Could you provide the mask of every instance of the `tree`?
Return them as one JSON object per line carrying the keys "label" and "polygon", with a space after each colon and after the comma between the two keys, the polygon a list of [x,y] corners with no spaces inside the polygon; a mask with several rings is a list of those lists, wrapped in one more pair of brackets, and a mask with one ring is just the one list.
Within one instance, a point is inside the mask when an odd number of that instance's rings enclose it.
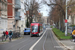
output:
{"label": "tree", "polygon": [[33,15],[36,15],[38,11],[39,6],[38,2],[37,2],[34,0],[25,0],[24,4],[25,8],[25,11],[28,11],[28,14],[26,14],[28,21],[29,19],[29,24],[32,23],[33,17]]}
{"label": "tree", "polygon": [[68,15],[72,16],[71,17],[72,22],[71,25],[75,25],[74,22],[75,18],[74,20],[75,10],[75,1],[73,0],[69,0],[68,3]]}
{"label": "tree", "polygon": [[27,18],[26,26],[28,29],[29,25],[28,19]]}
{"label": "tree", "polygon": [[[47,1],[43,2],[45,3],[49,6],[52,7],[52,11],[50,11],[50,16],[49,14],[50,19],[54,21],[54,22],[56,25],[56,27],[60,26],[60,29],[63,30],[64,30],[65,26],[64,19],[65,21],[65,16],[66,4],[65,6],[66,0],[49,0],[50,2],[51,3],[47,3]],[[68,7],[73,7],[71,9],[74,11],[75,10],[73,6],[75,5],[75,4],[74,0],[70,0],[68,3],[67,7],[70,8]],[[54,19],[55,20],[53,20],[53,19]],[[59,24],[59,25],[58,26],[58,24]]]}
{"label": "tree", "polygon": [[50,0],[50,4],[46,2],[47,5],[51,7],[52,7],[52,11],[50,12],[50,16],[51,20],[53,20],[56,25],[57,28],[59,25],[59,20],[61,24],[61,29],[64,30],[64,25],[65,13],[65,5],[64,7],[65,3],[65,0],[52,0],[54,1]]}

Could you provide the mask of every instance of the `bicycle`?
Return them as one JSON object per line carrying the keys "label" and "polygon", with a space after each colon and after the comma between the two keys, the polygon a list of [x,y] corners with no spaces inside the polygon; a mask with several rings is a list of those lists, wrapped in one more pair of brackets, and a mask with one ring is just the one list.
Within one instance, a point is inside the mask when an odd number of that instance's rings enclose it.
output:
{"label": "bicycle", "polygon": [[11,42],[12,36],[13,35],[9,36],[9,42]]}
{"label": "bicycle", "polygon": [[2,35],[2,43],[4,38],[5,40],[5,35]]}

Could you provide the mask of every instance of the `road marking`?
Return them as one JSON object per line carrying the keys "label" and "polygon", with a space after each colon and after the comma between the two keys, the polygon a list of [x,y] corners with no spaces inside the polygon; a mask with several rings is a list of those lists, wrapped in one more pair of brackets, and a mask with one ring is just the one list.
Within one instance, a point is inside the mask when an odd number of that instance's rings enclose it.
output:
{"label": "road marking", "polygon": [[42,35],[43,31],[40,33],[39,32],[40,37]]}
{"label": "road marking", "polygon": [[[29,41],[28,44],[25,44],[24,46],[20,47],[18,50],[22,50],[22,48],[24,48],[26,46],[37,40],[38,38],[35,39],[32,41],[31,40]],[[31,41],[31,42],[30,41]],[[29,43],[30,42],[30,43]]]}
{"label": "road marking", "polygon": [[43,45],[43,50],[45,50],[45,44],[47,37],[47,32],[46,35]]}
{"label": "road marking", "polygon": [[45,31],[41,37],[40,36],[39,40],[35,41],[37,42],[35,43],[31,46],[29,50],[33,50],[33,49],[36,45],[42,38],[44,35],[46,31],[45,29]]}

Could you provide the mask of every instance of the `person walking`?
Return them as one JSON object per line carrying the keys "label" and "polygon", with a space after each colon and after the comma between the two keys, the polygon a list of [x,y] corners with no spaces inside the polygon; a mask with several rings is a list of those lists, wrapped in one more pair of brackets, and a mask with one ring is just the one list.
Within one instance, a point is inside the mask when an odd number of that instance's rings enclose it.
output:
{"label": "person walking", "polygon": [[5,42],[8,37],[8,31],[6,31],[5,34],[6,35]]}
{"label": "person walking", "polygon": [[72,36],[74,43],[75,41],[75,25],[72,30]]}
{"label": "person walking", "polygon": [[11,41],[13,33],[10,29],[9,34],[9,41]]}
{"label": "person walking", "polygon": [[5,37],[5,31],[3,31],[2,40],[2,42]]}

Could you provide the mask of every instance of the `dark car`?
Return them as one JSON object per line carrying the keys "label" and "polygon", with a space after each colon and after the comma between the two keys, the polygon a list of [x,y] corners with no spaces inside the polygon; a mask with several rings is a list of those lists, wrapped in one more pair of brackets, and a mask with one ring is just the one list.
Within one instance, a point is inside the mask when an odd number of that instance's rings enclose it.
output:
{"label": "dark car", "polygon": [[30,28],[25,28],[24,31],[24,35],[29,34],[30,34]]}

